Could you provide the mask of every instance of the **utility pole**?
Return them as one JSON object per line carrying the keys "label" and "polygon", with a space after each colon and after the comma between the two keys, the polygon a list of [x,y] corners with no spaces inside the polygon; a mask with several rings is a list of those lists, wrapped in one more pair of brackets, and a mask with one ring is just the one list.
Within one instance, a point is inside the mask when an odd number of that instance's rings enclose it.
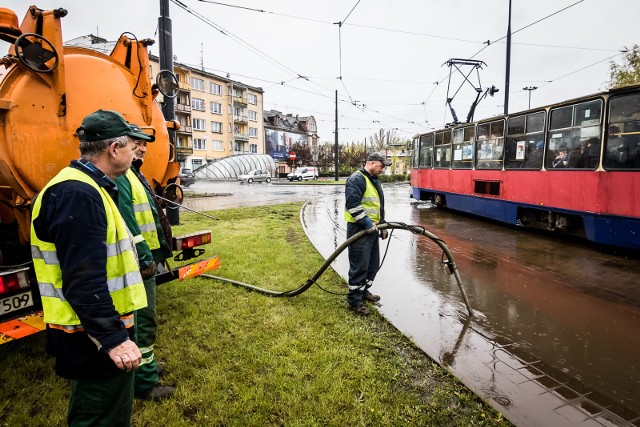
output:
{"label": "utility pole", "polygon": [[[159,35],[159,53],[160,69],[165,70],[174,71],[173,62],[172,39],[172,25],[169,16],[169,0],[160,0],[160,16],[158,21]],[[166,122],[175,119],[175,102],[174,98],[164,97],[163,102],[162,111]],[[170,225],[179,225],[179,208],[176,206],[166,208],[167,215]],[[175,130],[169,128],[169,143],[175,147]],[[175,153],[175,149],[172,151]]]}
{"label": "utility pole", "polygon": [[505,86],[505,93],[504,110],[504,114],[507,115],[509,108],[509,94],[510,72],[510,67],[511,45],[511,18],[512,2],[513,1],[509,0],[508,25],[507,34],[506,49],[506,63]]}
{"label": "utility pole", "polygon": [[364,164],[366,164],[367,158],[367,140],[365,136],[364,141]]}
{"label": "utility pole", "polygon": [[335,90],[335,138],[334,147],[335,153],[334,157],[335,175],[334,174],[335,181],[339,181],[339,175],[338,171],[339,161],[338,157],[339,153],[338,148],[338,92],[339,91]]}
{"label": "utility pole", "polygon": [[539,87],[533,86],[527,86],[529,87],[524,87],[523,90],[525,90],[529,92],[528,97],[528,109],[531,109],[531,92],[537,89]]}

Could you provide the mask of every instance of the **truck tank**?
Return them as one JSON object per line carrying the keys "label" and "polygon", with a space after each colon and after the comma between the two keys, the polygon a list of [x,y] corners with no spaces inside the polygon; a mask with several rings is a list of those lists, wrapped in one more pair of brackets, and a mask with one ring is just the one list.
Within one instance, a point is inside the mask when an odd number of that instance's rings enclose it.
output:
{"label": "truck tank", "polygon": [[0,224],[5,225],[17,222],[20,243],[27,243],[29,231],[29,206],[34,197],[55,174],[69,164],[70,160],[79,158],[78,139],[75,132],[85,116],[99,109],[119,111],[128,122],[139,125],[144,131],[155,135],[155,142],[149,144],[143,172],[156,188],[176,178],[179,172],[179,165],[173,159],[166,123],[152,88],[147,47],[154,42],[148,39],[139,41],[133,36],[121,36],[110,55],[79,47],[62,46],[61,18],[67,14],[64,9],[45,11],[32,6],[17,30],[15,14],[7,9],[0,9],[0,38],[13,43],[7,56],[2,59],[3,69],[0,73]]}
{"label": "truck tank", "polygon": [[[63,46],[61,20],[68,13],[63,9],[46,11],[31,5],[20,26],[15,12],[0,7],[0,39],[10,44],[8,54],[0,59],[0,345],[44,330],[39,293],[32,264],[29,240],[31,205],[45,184],[72,160],[79,158],[79,141],[75,132],[84,117],[99,109],[118,111],[130,122],[139,125],[143,131],[155,135],[155,142],[148,144],[143,173],[158,193],[169,187],[169,197],[181,202],[181,191],[176,183],[180,167],[173,157],[175,152],[169,138],[168,128],[177,129],[177,122],[166,122],[155,98],[159,92],[166,96],[175,96],[179,87],[175,75],[167,71],[158,72],[157,84],[152,84],[147,48],[154,41],[137,39],[127,32],[120,37],[110,55],[78,47]],[[173,269],[165,260],[163,272],[156,275],[157,283],[186,279],[216,268],[219,264],[218,258],[214,257]],[[175,257],[181,262],[200,256],[205,251],[194,247],[211,243],[211,231],[206,231],[173,238],[174,251],[182,251]]]}

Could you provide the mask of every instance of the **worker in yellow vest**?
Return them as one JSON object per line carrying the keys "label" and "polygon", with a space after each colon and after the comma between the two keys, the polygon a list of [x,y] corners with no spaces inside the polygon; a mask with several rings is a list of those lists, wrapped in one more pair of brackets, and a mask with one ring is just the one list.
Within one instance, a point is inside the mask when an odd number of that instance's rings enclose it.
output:
{"label": "worker in yellow vest", "polygon": [[365,166],[354,173],[347,179],[345,190],[345,209],[344,218],[347,223],[347,239],[361,231],[366,230],[368,234],[352,243],[348,248],[349,264],[350,262],[347,300],[350,309],[359,315],[369,315],[369,310],[364,305],[364,301],[376,302],[380,301],[380,296],[372,294],[369,290],[379,268],[379,243],[378,238],[387,239],[387,230],[378,231],[377,224],[384,223],[384,194],[378,178],[383,172],[385,167],[391,164],[382,153],[374,152],[368,156]]}
{"label": "worker in yellow vest", "polygon": [[133,159],[137,139],[153,141],[154,137],[145,133],[137,126],[129,123],[117,112],[99,110],[85,117],[77,131],[81,157],[60,172],[46,185],[34,203],[31,233],[32,254],[47,326],[47,351],[56,358],[56,374],[71,381],[71,393],[67,417],[70,426],[91,426],[96,425],[129,426],[133,397],[134,370],[140,365],[141,353],[135,342],[134,311],[148,305],[132,236],[117,208],[117,189],[113,180],[128,170]]}
{"label": "worker in yellow vest", "polygon": [[137,340],[142,356],[140,367],[136,370],[134,384],[134,394],[137,398],[149,400],[159,400],[172,396],[175,387],[160,383],[161,370],[155,355],[155,346],[158,328],[156,317],[156,282],[155,277],[156,265],[172,256],[169,239],[171,235],[170,225],[165,231],[162,219],[164,213],[156,202],[155,193],[140,170],[146,154],[146,141],[140,139],[136,145],[135,156],[132,166],[126,174],[117,178],[116,183],[119,190],[118,207],[127,225],[134,235],[140,268],[144,281],[148,306],[136,312]]}

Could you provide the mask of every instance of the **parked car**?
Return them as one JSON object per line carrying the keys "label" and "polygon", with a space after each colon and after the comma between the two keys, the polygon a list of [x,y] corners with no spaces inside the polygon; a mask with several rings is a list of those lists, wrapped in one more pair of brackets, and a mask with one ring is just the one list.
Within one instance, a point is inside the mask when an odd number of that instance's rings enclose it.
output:
{"label": "parked car", "polygon": [[271,177],[269,173],[265,170],[258,169],[250,171],[245,174],[238,176],[238,181],[243,182],[251,183],[256,182],[261,182],[263,181],[267,183],[271,183]]}
{"label": "parked car", "polygon": [[317,181],[318,177],[318,168],[314,167],[299,167],[293,172],[287,175],[287,179],[290,181],[298,180],[296,181],[308,180],[312,179]]}
{"label": "parked car", "polygon": [[186,188],[193,184],[195,181],[195,176],[192,171],[192,170],[187,168],[183,168],[180,173],[179,176],[180,181],[180,185]]}

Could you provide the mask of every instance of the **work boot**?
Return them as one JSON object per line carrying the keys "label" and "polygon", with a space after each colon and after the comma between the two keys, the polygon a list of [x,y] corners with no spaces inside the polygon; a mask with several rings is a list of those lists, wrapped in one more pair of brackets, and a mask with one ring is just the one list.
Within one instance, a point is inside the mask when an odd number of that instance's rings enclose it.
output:
{"label": "work boot", "polygon": [[157,374],[159,377],[164,375],[166,371],[166,366],[165,362],[157,362]]}
{"label": "work boot", "polygon": [[359,305],[351,305],[350,304],[349,309],[355,313],[362,316],[366,316],[370,314],[369,310],[362,304]]}
{"label": "work boot", "polygon": [[380,301],[381,297],[378,295],[372,294],[371,292],[367,291],[365,291],[364,295],[364,299],[371,302],[375,302],[373,303]]}
{"label": "work boot", "polygon": [[136,396],[137,398],[145,400],[161,400],[167,398],[171,396],[175,390],[175,387],[164,385],[159,383],[146,391],[141,393],[137,393]]}

